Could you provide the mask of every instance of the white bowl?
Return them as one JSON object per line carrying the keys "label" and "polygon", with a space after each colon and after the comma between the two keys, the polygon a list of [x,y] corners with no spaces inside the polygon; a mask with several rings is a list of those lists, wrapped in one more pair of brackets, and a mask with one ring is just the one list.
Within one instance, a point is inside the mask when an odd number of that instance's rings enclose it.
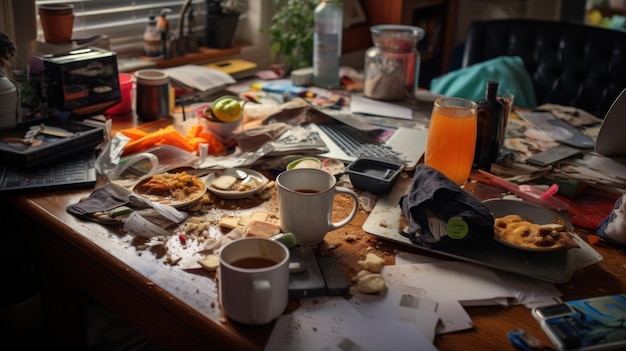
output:
{"label": "white bowl", "polygon": [[224,141],[233,138],[234,135],[242,125],[242,118],[234,122],[223,122],[211,121],[205,118],[201,117],[197,117],[198,122],[203,128],[219,138]]}

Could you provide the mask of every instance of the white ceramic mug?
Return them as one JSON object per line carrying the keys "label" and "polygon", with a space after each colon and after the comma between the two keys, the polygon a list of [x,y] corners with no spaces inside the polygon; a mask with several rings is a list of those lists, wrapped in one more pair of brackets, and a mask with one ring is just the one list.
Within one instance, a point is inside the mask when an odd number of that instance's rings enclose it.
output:
{"label": "white ceramic mug", "polygon": [[[280,174],[276,178],[280,223],[283,231],[293,233],[299,245],[314,245],[322,242],[328,232],[347,225],[355,216],[358,209],[358,197],[354,191],[344,187],[336,186],[336,180],[334,176],[320,169],[309,169],[304,168],[288,170]],[[337,194],[345,194],[353,199],[353,206],[348,216],[338,222],[332,222],[332,214],[334,199]]]}
{"label": "white ceramic mug", "polygon": [[221,306],[226,316],[237,322],[252,325],[259,325],[266,324],[282,315],[288,303],[289,273],[289,251],[286,246],[276,241],[255,237],[246,237],[230,242],[221,249],[219,255],[219,297]]}

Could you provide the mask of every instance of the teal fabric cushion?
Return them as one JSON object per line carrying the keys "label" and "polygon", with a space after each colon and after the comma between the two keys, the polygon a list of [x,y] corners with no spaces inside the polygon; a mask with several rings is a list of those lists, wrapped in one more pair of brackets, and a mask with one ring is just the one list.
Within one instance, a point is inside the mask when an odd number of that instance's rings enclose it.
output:
{"label": "teal fabric cushion", "polygon": [[502,56],[471,65],[457,70],[451,71],[440,77],[435,78],[431,82],[430,90],[434,93],[450,96],[466,98],[475,101],[485,98],[486,87],[487,81],[493,80],[499,83],[498,93],[509,92],[514,95],[514,105],[519,107],[532,108],[536,107],[537,103],[533,84],[531,78],[525,68],[522,59],[518,56]]}

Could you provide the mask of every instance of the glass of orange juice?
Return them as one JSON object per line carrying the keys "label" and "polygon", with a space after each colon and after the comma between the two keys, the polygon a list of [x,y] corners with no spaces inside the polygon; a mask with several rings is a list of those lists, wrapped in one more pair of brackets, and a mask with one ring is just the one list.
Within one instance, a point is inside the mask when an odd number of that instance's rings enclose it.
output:
{"label": "glass of orange juice", "polygon": [[430,122],[425,154],[424,164],[441,172],[458,185],[463,185],[468,179],[471,169],[474,156],[477,128],[477,108],[476,103],[468,99],[452,97],[443,97],[435,100]]}

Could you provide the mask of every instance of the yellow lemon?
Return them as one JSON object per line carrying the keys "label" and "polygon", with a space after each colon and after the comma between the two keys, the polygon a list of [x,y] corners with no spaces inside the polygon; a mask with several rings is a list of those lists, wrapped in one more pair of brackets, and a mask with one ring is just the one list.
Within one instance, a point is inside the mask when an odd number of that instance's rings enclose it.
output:
{"label": "yellow lemon", "polygon": [[243,106],[241,102],[237,99],[232,97],[223,97],[218,99],[213,103],[212,108],[213,113],[216,118],[223,122],[233,122],[238,120],[242,117],[243,113]]}

